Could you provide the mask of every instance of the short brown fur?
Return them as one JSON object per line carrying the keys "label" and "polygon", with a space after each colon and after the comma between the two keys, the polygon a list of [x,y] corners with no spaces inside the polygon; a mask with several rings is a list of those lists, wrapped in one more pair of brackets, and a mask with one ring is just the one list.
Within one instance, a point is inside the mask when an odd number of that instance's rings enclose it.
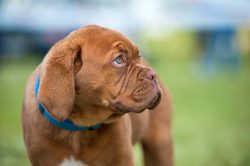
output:
{"label": "short brown fur", "polygon": [[[35,70],[29,79],[26,89],[23,104],[22,119],[25,144],[30,161],[33,166],[51,166],[60,165],[64,159],[72,157],[90,166],[135,166],[133,154],[133,144],[140,141],[143,147],[145,164],[147,166],[173,166],[173,152],[171,132],[171,100],[167,89],[160,83],[158,84],[153,71],[145,61],[139,59],[139,49],[120,33],[103,27],[93,25],[81,28],[73,32],[53,46],[45,57],[43,61]],[[43,117],[38,108],[37,100],[45,106],[46,109],[58,120],[70,119],[77,125],[90,126],[98,123],[102,123],[102,127],[93,131],[66,131],[55,126]],[[112,66],[116,54],[126,56],[126,66],[122,67]],[[40,77],[41,82],[37,99],[34,91],[35,82],[37,77]],[[161,101],[158,99],[161,95]],[[148,110],[149,107],[154,110]]]}

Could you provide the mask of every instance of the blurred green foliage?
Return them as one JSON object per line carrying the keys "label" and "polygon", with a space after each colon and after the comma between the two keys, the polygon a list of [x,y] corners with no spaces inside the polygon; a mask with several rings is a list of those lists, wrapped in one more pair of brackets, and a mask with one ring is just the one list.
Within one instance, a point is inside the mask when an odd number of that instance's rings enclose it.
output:
{"label": "blurred green foliage", "polygon": [[200,50],[198,41],[197,41],[195,32],[191,31],[178,31],[174,33],[168,32],[162,32],[161,35],[143,35],[140,39],[139,43],[145,52],[144,56],[153,64],[157,61],[160,62],[164,62],[163,66],[166,65],[166,62],[171,61],[185,61],[195,59],[197,59],[197,55],[198,55]]}
{"label": "blurred green foliage", "polygon": [[30,57],[26,57],[21,59],[5,59],[1,61],[0,66],[0,127],[0,134],[1,132],[0,141],[0,166],[13,166],[28,165],[26,154],[22,137],[21,114],[22,102],[23,94],[27,78],[38,63],[38,60]]}
{"label": "blurred green foliage", "polygon": [[182,64],[180,63],[170,62],[164,65],[159,63],[156,66],[160,76],[168,86],[172,94],[174,105],[174,110],[173,129],[175,144],[176,163],[181,166],[208,165],[246,166],[250,164],[250,129],[249,131],[250,123],[249,119],[250,115],[250,90],[249,63],[247,67],[243,67],[241,72],[236,74],[228,73],[221,73],[215,76],[208,78],[200,73],[198,69],[194,70],[193,62]]}
{"label": "blurred green foliage", "polygon": [[[175,144],[175,157],[176,165],[183,166],[217,165],[218,166],[224,165],[231,166],[243,166],[250,165],[250,123],[249,119],[250,115],[250,62],[250,55],[245,52],[241,57],[241,64],[240,69],[235,71],[228,68],[219,68],[217,72],[212,75],[206,74],[201,65],[201,61],[199,43],[192,32],[179,32],[167,37],[161,36],[158,38],[150,38],[147,40],[150,54],[154,56],[153,62],[154,66],[161,78],[169,88],[172,96],[174,105],[173,128],[173,132]],[[242,42],[238,44],[247,44]]]}
{"label": "blurred green foliage", "polygon": [[[149,59],[158,73],[160,77],[168,87],[171,93],[174,105],[173,124],[173,132],[175,151],[175,160],[177,166],[219,166],[223,165],[232,166],[243,166],[250,165],[250,119],[249,121],[250,113],[250,68],[249,59],[242,57],[242,64],[240,70],[235,72],[229,71],[220,71],[212,75],[206,75],[202,70],[199,60],[197,43],[192,32],[179,32],[170,36],[168,35],[157,38],[152,38],[145,36],[142,41]],[[22,137],[21,116],[22,98],[26,81],[29,75],[40,60],[30,57],[19,59],[13,59],[3,60],[0,64],[0,147],[0,166],[28,165],[27,159]],[[139,144],[135,148],[137,159],[137,165],[141,165],[141,156]]]}

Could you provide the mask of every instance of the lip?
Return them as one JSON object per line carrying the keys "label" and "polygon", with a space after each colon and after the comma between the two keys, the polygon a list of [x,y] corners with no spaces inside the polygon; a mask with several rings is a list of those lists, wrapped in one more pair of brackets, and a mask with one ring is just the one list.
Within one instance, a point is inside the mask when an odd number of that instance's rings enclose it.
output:
{"label": "lip", "polygon": [[118,102],[114,102],[113,106],[113,110],[115,110],[115,112],[117,115],[121,115],[122,114],[131,112],[138,113],[139,113],[145,110],[145,109],[149,109],[152,110],[157,107],[160,102],[161,98],[161,92],[158,92],[156,95],[151,101],[148,105],[147,107],[143,107],[143,108],[137,110],[137,109],[134,108],[136,107],[127,107],[122,104],[123,103]]}
{"label": "lip", "polygon": [[[148,93],[149,97],[148,99],[146,98],[144,98],[137,102],[137,105],[136,102],[137,101],[132,101],[132,104],[130,101],[130,104],[122,102],[124,101],[120,99],[119,98],[112,101],[111,103],[111,107],[116,113],[121,114],[127,113],[130,112],[139,113],[147,109],[153,110],[154,109],[158,106],[161,100],[162,93],[160,88],[159,88],[157,80],[153,80],[151,83],[152,87],[150,89]],[[133,105],[134,103],[135,105]]]}
{"label": "lip", "polygon": [[158,106],[161,100],[161,94],[159,91],[157,94],[152,100],[149,104],[148,107],[148,109],[152,110]]}

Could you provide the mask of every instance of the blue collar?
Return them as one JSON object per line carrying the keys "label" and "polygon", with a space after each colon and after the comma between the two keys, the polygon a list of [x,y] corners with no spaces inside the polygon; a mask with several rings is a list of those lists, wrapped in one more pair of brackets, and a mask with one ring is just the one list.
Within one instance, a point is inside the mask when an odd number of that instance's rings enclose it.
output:
{"label": "blue collar", "polygon": [[[63,129],[71,131],[82,131],[91,130],[95,130],[101,127],[101,124],[98,124],[94,126],[79,126],[75,125],[72,121],[68,119],[61,121],[59,121],[52,116],[41,103],[37,100],[38,104],[38,107],[40,111],[48,121],[49,121],[56,126]],[[35,93],[37,99],[38,97],[38,93],[40,84],[40,80],[39,76],[37,76],[35,86]]]}

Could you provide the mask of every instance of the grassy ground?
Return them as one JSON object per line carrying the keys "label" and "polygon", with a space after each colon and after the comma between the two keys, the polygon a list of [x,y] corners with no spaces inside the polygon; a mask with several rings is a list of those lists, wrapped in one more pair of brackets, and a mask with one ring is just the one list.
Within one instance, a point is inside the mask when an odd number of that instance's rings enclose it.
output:
{"label": "grassy ground", "polygon": [[167,84],[172,93],[175,108],[173,125],[173,129],[175,144],[175,152],[176,164],[180,166],[206,166],[215,165],[220,166],[224,165],[231,166],[245,166],[250,165],[250,123],[249,119],[250,115],[250,86],[249,65],[247,68],[243,67],[238,73],[230,73],[224,72],[210,76],[200,72],[199,68],[193,63],[184,64],[180,62],[180,63],[165,65],[158,65],[157,68],[161,76]]}
{"label": "grassy ground", "polygon": [[[207,75],[202,72],[200,67],[193,61],[170,60],[163,57],[154,60],[154,65],[163,81],[168,85],[172,95],[175,109],[173,121],[173,132],[175,143],[175,155],[176,165],[181,166],[219,166],[223,165],[232,166],[245,166],[250,165],[250,74],[250,69],[249,64],[242,64],[242,68],[237,72],[222,72],[211,75]],[[22,138],[20,115],[22,98],[26,80],[28,76],[38,63],[38,60],[32,59],[21,59],[13,61],[8,61],[0,64],[0,166],[28,165]],[[139,153],[139,146],[136,150],[137,157]]]}
{"label": "grassy ground", "polygon": [[0,134],[1,132],[0,141],[0,166],[7,166],[28,165],[27,159],[26,157],[25,150],[22,137],[21,122],[21,114],[22,100],[25,83],[29,75],[35,66],[38,62],[34,59],[30,59],[24,58],[26,59],[5,60],[0,63],[0,124]]}

